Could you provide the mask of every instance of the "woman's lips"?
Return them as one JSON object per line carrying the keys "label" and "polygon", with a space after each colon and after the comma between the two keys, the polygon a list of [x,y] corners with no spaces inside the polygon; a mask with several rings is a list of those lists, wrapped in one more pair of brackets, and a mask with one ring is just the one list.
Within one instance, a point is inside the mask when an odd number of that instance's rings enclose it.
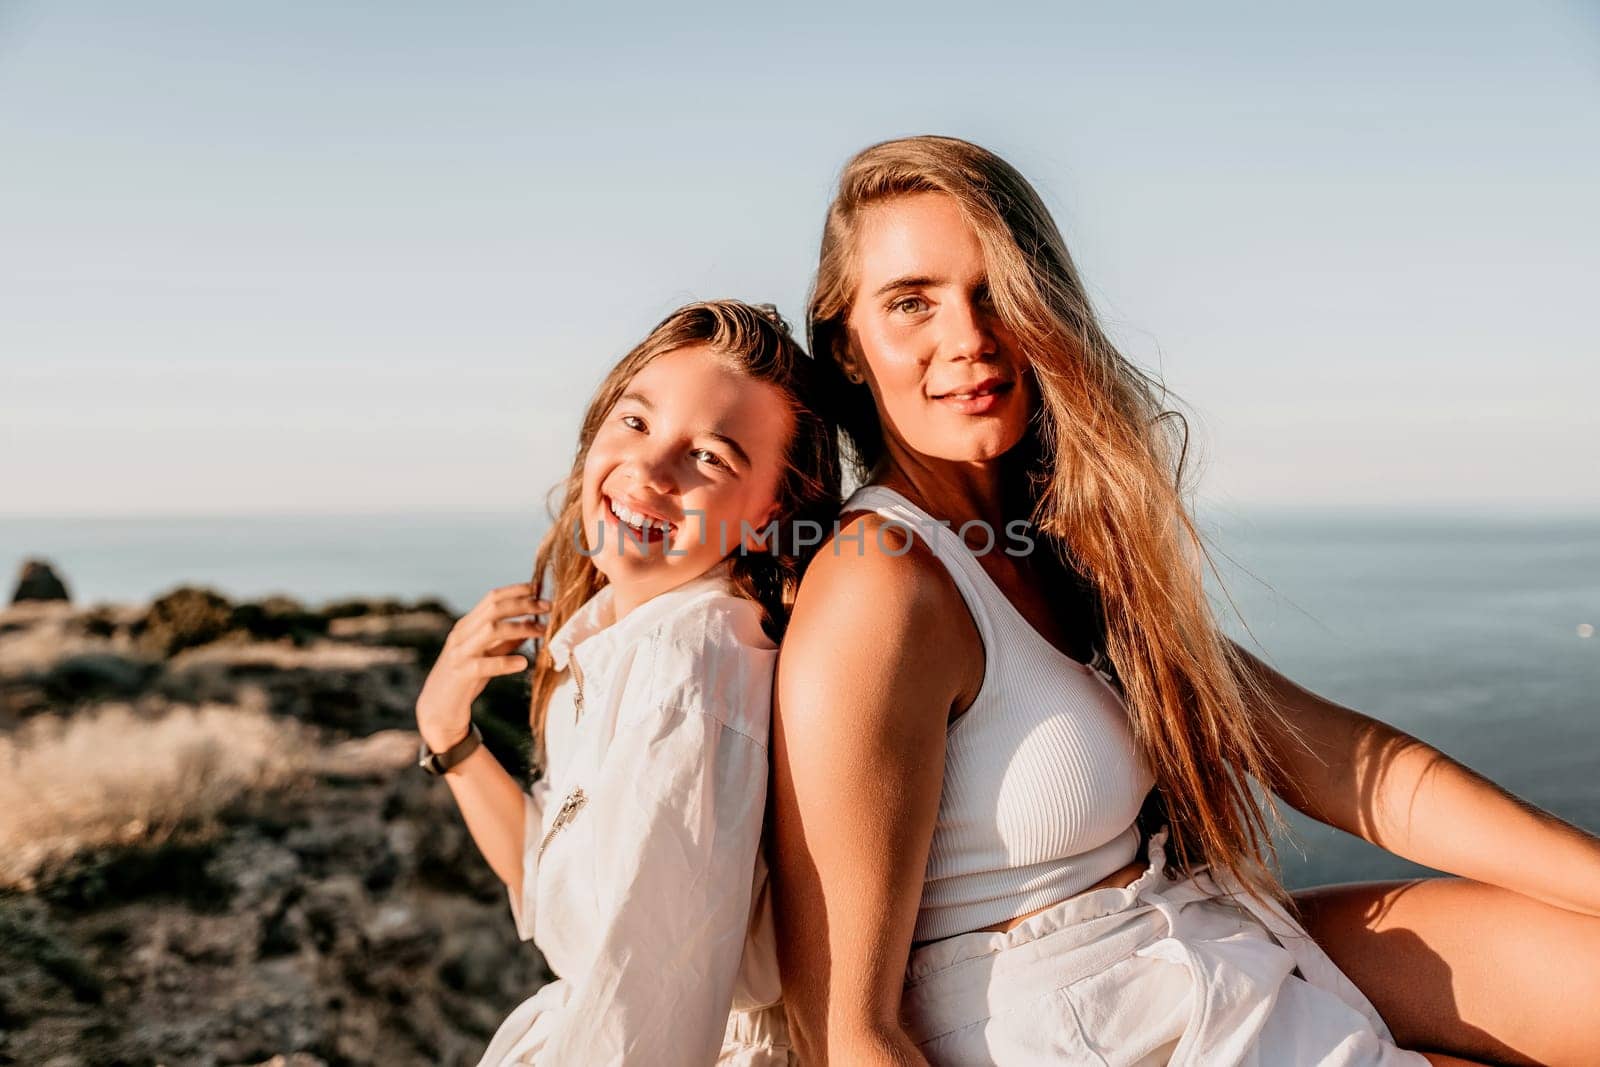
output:
{"label": "woman's lips", "polygon": [[943,394],[932,398],[937,402],[960,414],[971,415],[989,414],[1004,402],[1012,390],[1012,383],[1006,380],[979,384],[976,388]]}

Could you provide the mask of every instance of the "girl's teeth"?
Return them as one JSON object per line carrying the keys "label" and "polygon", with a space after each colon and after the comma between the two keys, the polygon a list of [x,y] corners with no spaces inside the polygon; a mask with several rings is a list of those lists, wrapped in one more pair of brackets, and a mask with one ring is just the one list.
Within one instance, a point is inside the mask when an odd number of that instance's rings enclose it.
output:
{"label": "girl's teeth", "polygon": [[659,530],[664,533],[670,532],[671,525],[661,520],[653,520],[632,512],[624,506],[612,500],[610,509],[614,515],[635,529],[642,532],[651,529]]}

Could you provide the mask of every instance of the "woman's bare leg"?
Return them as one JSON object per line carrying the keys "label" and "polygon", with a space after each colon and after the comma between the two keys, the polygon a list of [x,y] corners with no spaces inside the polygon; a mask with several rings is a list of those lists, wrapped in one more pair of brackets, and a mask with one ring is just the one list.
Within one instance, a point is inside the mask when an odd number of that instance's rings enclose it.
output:
{"label": "woman's bare leg", "polygon": [[1438,878],[1403,882],[1368,883],[1316,888],[1295,894],[1306,927],[1334,961],[1371,1000],[1402,1047],[1466,1057],[1489,1063],[1567,1065],[1594,1064],[1600,1047],[1600,920],[1549,906],[1507,890],[1463,879]]}

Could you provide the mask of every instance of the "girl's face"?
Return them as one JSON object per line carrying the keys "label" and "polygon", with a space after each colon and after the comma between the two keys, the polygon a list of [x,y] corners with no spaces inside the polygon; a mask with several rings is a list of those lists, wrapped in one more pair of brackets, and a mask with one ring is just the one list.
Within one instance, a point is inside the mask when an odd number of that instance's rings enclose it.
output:
{"label": "girl's face", "polygon": [[889,448],[955,462],[983,462],[997,459],[1023,439],[1033,407],[1033,386],[1026,362],[990,302],[986,263],[979,240],[952,198],[939,192],[908,194],[868,208],[860,217],[855,249],[857,284],[846,326],[850,343],[845,372],[863,376],[872,392]]}
{"label": "girl's face", "polygon": [[701,576],[742,544],[753,547],[755,532],[772,520],[793,418],[784,394],[775,386],[749,378],[724,357],[701,344],[660,355],[636,374],[605,418],[590,445],[583,471],[582,502],[586,551],[613,586],[617,617],[652,597]]}

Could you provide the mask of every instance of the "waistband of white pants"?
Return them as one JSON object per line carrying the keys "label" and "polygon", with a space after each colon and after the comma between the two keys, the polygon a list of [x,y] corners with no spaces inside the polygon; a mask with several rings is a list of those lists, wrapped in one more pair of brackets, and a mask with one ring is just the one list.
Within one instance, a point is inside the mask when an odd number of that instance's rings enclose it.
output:
{"label": "waistband of white pants", "polygon": [[[902,1002],[903,1019],[938,1019],[951,1029],[989,1017],[995,1004],[1019,1001],[1041,989],[1058,989],[1103,971],[1169,932],[1176,907],[1215,896],[1218,890],[1204,871],[1177,883],[1164,874],[1166,830],[1151,836],[1148,869],[1128,886],[1092,890],[1058,903],[1003,933],[981,931],[958,935],[927,945],[911,954]],[[916,1033],[918,1040],[934,1036]]]}
{"label": "waistband of white pants", "polygon": [[[1167,829],[1163,828],[1148,839],[1148,866],[1135,881],[1124,887],[1108,887],[1087,891],[1053,905],[1004,932],[978,931],[956,935],[922,946],[910,955],[906,980],[908,991],[933,975],[966,963],[981,961],[1053,935],[1069,932],[1069,939],[1090,944],[1107,936],[1116,919],[1109,924],[1095,922],[1121,914],[1155,897],[1177,903],[1217,895],[1217,889],[1204,869],[1197,869],[1191,878],[1175,883],[1164,874]],[[1086,973],[1094,973],[1100,951],[1084,952]],[[1119,949],[1109,944],[1105,954],[1114,956]]]}

